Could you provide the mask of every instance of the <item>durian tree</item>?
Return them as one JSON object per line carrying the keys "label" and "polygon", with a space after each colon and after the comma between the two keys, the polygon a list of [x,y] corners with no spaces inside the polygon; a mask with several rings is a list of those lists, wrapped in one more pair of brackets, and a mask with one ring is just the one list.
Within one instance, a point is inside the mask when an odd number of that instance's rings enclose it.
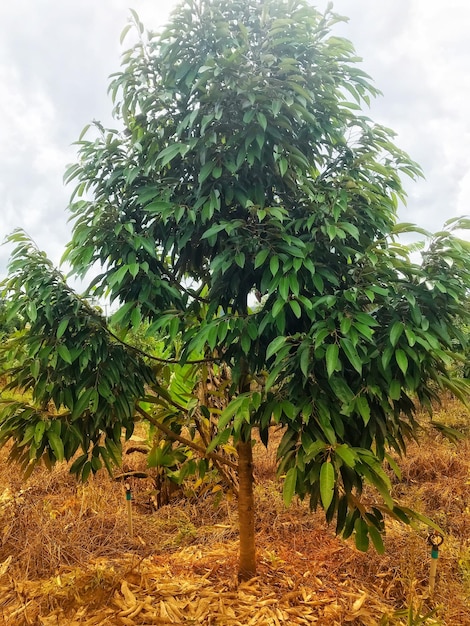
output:
{"label": "durian tree", "polygon": [[[94,122],[78,140],[78,161],[66,172],[66,181],[76,186],[70,208],[74,231],[64,257],[78,276],[84,277],[92,266],[102,268],[90,287],[95,297],[106,297],[120,305],[113,322],[129,327],[147,323],[149,333],[165,338],[168,359],[183,364],[196,360],[229,372],[228,405],[217,413],[209,406],[200,407],[205,416],[217,422],[217,431],[202,453],[215,456],[228,441],[238,452],[240,543],[240,579],[256,573],[252,457],[254,431],[266,444],[273,424],[284,429],[277,453],[286,506],[297,495],[322,508],[344,538],[354,533],[358,548],[366,550],[370,539],[380,552],[386,514],[408,523],[416,514],[393,501],[388,469],[400,473],[392,453],[405,454],[407,440],[416,435],[418,410],[431,407],[445,388],[464,398],[467,384],[453,376],[452,365],[464,350],[466,337],[456,319],[468,322],[469,245],[451,232],[468,226],[467,220],[455,220],[434,236],[397,220],[398,206],[406,200],[402,179],[421,176],[420,167],[394,144],[394,132],[374,123],[362,112],[379,93],[362,69],[351,42],[332,34],[339,18],[329,9],[323,14],[302,0],[184,0],[161,33],[147,32],[133,12],[137,43],[123,54],[122,69],[110,78],[116,130]],[[49,461],[73,456],[81,445],[82,473],[112,462],[124,426],[129,433],[150,385],[165,400],[164,386],[156,384],[153,370],[106,331],[106,322],[58,281],[68,307],[50,310],[53,269],[23,235],[18,233],[6,291],[28,326],[22,340],[28,355],[18,366],[17,382],[27,381],[39,403],[53,400],[59,412],[42,436],[17,409],[3,411],[0,436],[36,459],[47,452]],[[400,240],[401,233],[418,231],[427,241],[418,260]],[[372,486],[377,497],[362,494],[364,485]]]}

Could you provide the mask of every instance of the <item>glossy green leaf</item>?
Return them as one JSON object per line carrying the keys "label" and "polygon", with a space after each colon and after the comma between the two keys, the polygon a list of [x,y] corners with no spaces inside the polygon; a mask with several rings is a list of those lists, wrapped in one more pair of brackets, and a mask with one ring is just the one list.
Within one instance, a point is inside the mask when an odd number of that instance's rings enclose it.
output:
{"label": "glossy green leaf", "polygon": [[62,461],[64,458],[64,445],[62,440],[60,436],[51,430],[47,430],[47,436],[50,446],[52,449],[57,460],[58,461]]}
{"label": "glossy green leaf", "polygon": [[369,535],[376,550],[378,554],[385,554],[385,548],[383,540],[382,533],[378,529],[371,525],[369,525],[368,530]]}
{"label": "glossy green leaf", "polygon": [[214,169],[216,165],[212,162],[207,162],[201,169],[198,176],[199,183],[201,184],[207,179]]}
{"label": "glossy green leaf", "polygon": [[292,311],[297,319],[300,319],[302,315],[302,311],[298,301],[294,300],[289,300],[289,305]]}
{"label": "glossy green leaf", "polygon": [[341,444],[335,448],[335,454],[339,456],[341,459],[348,467],[353,468],[355,465],[357,460],[357,456],[354,451],[350,447],[345,444]]}
{"label": "glossy green leaf", "polygon": [[72,464],[70,469],[70,473],[73,474],[77,475],[81,473],[82,469],[88,458],[88,454],[84,454],[77,457],[77,459]]}
{"label": "glossy green leaf", "polygon": [[297,471],[296,467],[291,467],[288,471],[285,478],[283,486],[283,498],[285,506],[289,506],[295,493],[297,477]]}
{"label": "glossy green leaf", "polygon": [[407,373],[408,367],[408,359],[406,353],[401,349],[397,349],[395,353],[395,358],[398,365],[400,369],[404,375]]}
{"label": "glossy green leaf", "polygon": [[335,471],[333,465],[330,461],[327,461],[322,464],[320,472],[320,492],[322,504],[324,509],[327,510],[331,503],[333,499],[335,482]]}
{"label": "glossy green leaf", "polygon": [[339,346],[336,344],[328,344],[326,351],[326,361],[328,377],[332,376],[339,364]]}
{"label": "glossy green leaf", "polygon": [[46,424],[44,421],[40,421],[36,424],[34,432],[34,441],[37,447],[41,444],[45,430],[46,430]]}
{"label": "glossy green leaf", "polygon": [[340,338],[340,344],[347,358],[356,371],[360,374],[362,373],[362,362],[354,346],[351,341],[347,338]]}
{"label": "glossy green leaf", "polygon": [[58,327],[56,335],[57,339],[60,339],[63,335],[67,328],[70,320],[68,317],[65,317],[60,323]]}
{"label": "glossy green leaf", "polygon": [[362,418],[365,425],[367,425],[369,421],[371,416],[371,412],[368,400],[365,396],[360,396],[356,399],[355,404],[356,408],[360,414]]}
{"label": "glossy green leaf", "polygon": [[395,347],[398,341],[404,330],[404,326],[403,322],[399,321],[398,321],[393,324],[393,325],[390,331],[390,340],[391,344]]}
{"label": "glossy green leaf", "polygon": [[276,256],[272,256],[270,260],[270,270],[272,275],[274,276],[277,274],[279,267],[279,258]]}
{"label": "glossy green leaf", "polygon": [[255,258],[254,267],[255,269],[263,265],[267,258],[269,254],[269,250],[268,248],[264,248],[258,252]]}
{"label": "glossy green leaf", "polygon": [[161,162],[161,165],[164,166],[166,165],[185,150],[186,146],[182,144],[178,143],[173,143],[168,146],[162,150],[158,156]]}
{"label": "glossy green leaf", "polygon": [[311,360],[310,353],[310,346],[307,345],[303,347],[300,353],[300,368],[305,378],[307,378],[309,374],[309,369]]}
{"label": "glossy green leaf", "polygon": [[362,518],[358,518],[354,524],[355,536],[355,544],[357,549],[362,552],[367,552],[369,545],[369,528]]}
{"label": "glossy green leaf", "polygon": [[266,358],[268,359],[272,356],[277,353],[280,348],[285,344],[286,340],[285,336],[280,336],[276,338],[268,345],[266,352]]}

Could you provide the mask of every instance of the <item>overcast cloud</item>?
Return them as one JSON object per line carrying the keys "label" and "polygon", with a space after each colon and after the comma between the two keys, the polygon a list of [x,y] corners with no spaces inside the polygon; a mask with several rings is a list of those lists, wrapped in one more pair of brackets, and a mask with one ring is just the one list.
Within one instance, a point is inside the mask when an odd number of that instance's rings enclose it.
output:
{"label": "overcast cloud", "polygon": [[[167,19],[175,0],[17,0],[0,4],[0,241],[16,227],[24,228],[56,263],[71,235],[65,210],[71,190],[63,187],[62,177],[67,163],[73,162],[76,152],[72,145],[85,125],[94,118],[111,124],[111,103],[106,93],[109,74],[119,69],[120,53],[119,36],[129,17],[129,5],[136,10],[148,28],[154,29]],[[400,211],[400,218],[436,231],[449,218],[469,212],[470,182],[470,120],[467,101],[470,94],[470,47],[467,42],[470,23],[470,2],[466,0],[449,0],[445,3],[433,0],[335,0],[336,12],[351,17],[347,24],[338,26],[337,33],[351,39],[363,61],[362,67],[370,74],[384,95],[374,103],[368,114],[376,121],[392,127],[398,134],[395,142],[423,166],[427,180],[406,185],[409,197],[407,208]],[[4,275],[10,248],[4,245],[0,250],[0,277]],[[315,5],[322,10],[328,1],[318,0]]]}

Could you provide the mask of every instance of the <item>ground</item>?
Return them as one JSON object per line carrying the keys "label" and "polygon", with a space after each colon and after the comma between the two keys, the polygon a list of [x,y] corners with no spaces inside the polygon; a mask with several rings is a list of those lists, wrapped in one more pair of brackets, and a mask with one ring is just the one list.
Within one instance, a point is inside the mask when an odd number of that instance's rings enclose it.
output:
{"label": "ground", "polygon": [[[403,477],[394,484],[394,495],[406,504],[417,508],[439,524],[446,536],[439,554],[437,584],[432,596],[429,592],[430,547],[427,541],[429,529],[422,525],[416,528],[388,522],[385,555],[358,552],[352,542],[336,538],[332,527],[327,527],[320,512],[311,513],[306,505],[296,500],[287,511],[282,503],[281,486],[275,477],[273,451],[256,445],[256,476],[258,576],[247,583],[237,584],[237,521],[235,500],[217,490],[176,493],[170,504],[154,512],[148,498],[152,485],[148,480],[133,479],[132,537],[124,486],[101,472],[86,485],[77,484],[64,463],[49,472],[41,467],[24,483],[17,467],[6,464],[7,450],[0,454],[0,624],[48,626],[186,624],[217,626],[277,625],[281,624],[356,625],[442,624],[448,626],[470,625],[470,418],[468,411],[449,399],[435,417],[462,430],[465,439],[451,444],[433,430],[424,430],[418,443],[410,444],[408,456],[400,461]],[[136,456],[125,460],[130,468],[144,461]]]}

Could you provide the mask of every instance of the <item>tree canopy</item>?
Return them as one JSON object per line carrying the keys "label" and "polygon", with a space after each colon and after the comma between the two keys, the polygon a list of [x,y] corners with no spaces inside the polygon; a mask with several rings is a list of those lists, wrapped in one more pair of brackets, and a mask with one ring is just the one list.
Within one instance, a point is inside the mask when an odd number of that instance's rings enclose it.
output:
{"label": "tree canopy", "polygon": [[[367,549],[370,538],[379,551],[386,512],[408,523],[413,514],[393,501],[384,462],[400,473],[389,452],[405,453],[407,439],[415,434],[418,407],[429,407],[446,387],[463,398],[466,383],[454,379],[450,366],[465,348],[466,338],[455,319],[467,321],[470,245],[452,234],[453,229],[469,227],[466,220],[454,220],[435,236],[415,228],[428,240],[417,263],[398,237],[413,226],[397,223],[397,210],[405,195],[401,178],[421,176],[420,167],[394,145],[394,132],[372,122],[361,110],[379,93],[359,66],[352,43],[331,33],[339,18],[329,9],[323,15],[303,0],[184,0],[162,33],[147,32],[133,12],[139,42],[124,53],[122,70],[112,76],[110,87],[118,129],[106,129],[98,122],[87,128],[78,142],[79,161],[67,170],[66,181],[76,185],[70,207],[74,230],[64,258],[81,277],[97,263],[102,270],[89,286],[94,295],[120,304],[112,322],[125,327],[149,323],[148,332],[165,339],[168,357],[182,364],[201,359],[230,371],[229,404],[222,412],[204,405],[204,415],[217,419],[218,431],[208,447],[209,454],[231,439],[237,444],[240,457],[240,495],[250,489],[252,432],[255,428],[266,443],[273,423],[285,430],[277,452],[286,505],[296,494],[325,509],[327,517],[346,538],[354,531],[358,548]],[[43,437],[20,406],[4,409],[0,430],[1,442],[12,437],[23,458],[70,458],[81,444],[83,466],[95,471],[118,445],[123,425],[130,431],[135,409],[149,384],[165,400],[164,388],[141,357],[107,333],[105,320],[69,291],[50,265],[22,234],[16,234],[17,245],[5,290],[28,325],[21,340],[25,355],[16,368],[15,384],[32,387],[37,402],[53,401],[58,413],[45,428],[49,438]],[[381,498],[362,497],[364,483],[374,486]],[[253,575],[254,563],[248,559],[240,567],[246,575]],[[252,510],[252,494],[248,493],[244,511]]]}

